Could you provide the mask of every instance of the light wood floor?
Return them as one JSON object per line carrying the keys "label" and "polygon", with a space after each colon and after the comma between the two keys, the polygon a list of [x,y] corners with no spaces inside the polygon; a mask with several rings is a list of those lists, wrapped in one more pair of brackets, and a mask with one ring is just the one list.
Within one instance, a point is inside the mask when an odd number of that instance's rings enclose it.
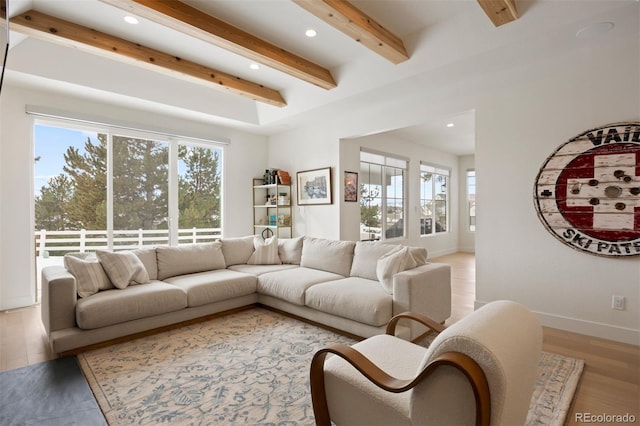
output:
{"label": "light wood floor", "polygon": [[[571,425],[581,423],[576,420],[576,413],[589,413],[593,415],[634,415],[636,423],[640,423],[640,347],[634,346],[549,328],[544,328],[544,339],[543,350],[585,360],[585,368],[570,412],[567,418],[567,424]],[[40,306],[34,306],[8,311],[0,312],[0,371],[5,371],[54,358],[48,347],[43,327],[40,321]],[[471,254],[458,253],[431,260],[452,265],[452,317],[447,323],[453,323],[472,311],[475,294],[475,257]]]}

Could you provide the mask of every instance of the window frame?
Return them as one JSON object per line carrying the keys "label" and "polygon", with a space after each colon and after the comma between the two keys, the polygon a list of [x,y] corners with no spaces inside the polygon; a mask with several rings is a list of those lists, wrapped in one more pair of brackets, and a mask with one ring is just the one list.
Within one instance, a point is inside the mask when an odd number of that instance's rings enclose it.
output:
{"label": "window frame", "polygon": [[[381,200],[380,211],[380,235],[378,240],[382,241],[396,239],[407,238],[408,196],[408,189],[407,178],[409,174],[409,160],[401,157],[378,151],[360,148],[360,164],[359,168],[361,176],[359,178],[359,185],[363,185],[367,182],[370,182],[369,175],[366,180],[362,175],[363,163],[371,165],[380,166],[382,179],[380,199]],[[402,206],[402,234],[389,237],[386,235],[389,228],[387,225],[388,212],[388,189],[385,180],[388,170],[402,170],[402,196],[401,200]],[[360,238],[360,241],[370,240]],[[361,220],[358,226],[362,226]],[[364,207],[361,202],[360,208]],[[395,201],[399,197],[394,197]]]}
{"label": "window frame", "polygon": [[[141,130],[119,126],[111,126],[107,124],[55,117],[37,116],[32,121],[33,136],[32,149],[36,146],[35,130],[37,126],[55,127],[77,131],[106,135],[107,152],[106,161],[107,175],[106,190],[106,222],[107,246],[108,250],[118,249],[114,244],[114,231],[113,216],[114,212],[113,187],[113,146],[114,136],[151,140],[151,141],[166,143],[168,147],[167,206],[168,232],[168,246],[180,245],[179,228],[178,183],[179,179],[178,166],[179,162],[178,147],[182,145],[207,148],[219,151],[220,197],[220,234],[217,238],[223,236],[224,218],[224,199],[223,195],[224,181],[224,161],[227,143],[211,140],[205,141],[201,139],[193,138],[152,131]],[[35,173],[32,173],[32,188],[34,185]],[[35,221],[33,227],[35,231]]]}
{"label": "window frame", "polygon": [[[423,229],[426,229],[426,226],[422,226],[422,222],[420,222],[419,232],[420,237],[428,237],[436,235],[449,234],[451,227],[451,202],[450,191],[452,170],[448,167],[427,162],[421,161],[419,173],[419,208],[421,211],[426,200],[430,200],[433,204],[432,215],[433,224],[430,233],[423,233]],[[436,222],[436,207],[435,209],[436,195],[436,176],[441,176],[445,178],[445,182],[443,186],[445,187],[445,214],[446,220],[444,231],[437,231]],[[432,177],[429,182],[431,195],[431,199],[423,198],[423,189],[426,183],[423,177],[425,173],[431,173]],[[422,212],[419,219],[422,220]]]}

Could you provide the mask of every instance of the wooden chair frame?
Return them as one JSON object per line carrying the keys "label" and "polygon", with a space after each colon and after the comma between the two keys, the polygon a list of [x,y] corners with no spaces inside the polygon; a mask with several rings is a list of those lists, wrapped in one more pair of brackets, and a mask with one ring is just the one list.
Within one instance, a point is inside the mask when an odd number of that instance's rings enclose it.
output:
{"label": "wooden chair frame", "polygon": [[[311,393],[316,425],[321,426],[327,426],[331,424],[326,395],[324,376],[324,364],[327,354],[333,354],[339,356],[347,361],[376,386],[389,392],[400,393],[411,389],[427,378],[438,368],[444,365],[454,367],[464,374],[471,386],[474,394],[476,406],[476,425],[489,425],[491,414],[490,393],[488,383],[482,369],[473,359],[466,355],[458,352],[447,352],[440,355],[427,365],[414,379],[406,380],[398,379],[387,374],[361,353],[349,346],[341,344],[333,344],[320,350],[312,358],[310,375]],[[386,334],[395,335],[395,329],[399,320],[405,318],[419,322],[429,328],[429,332],[424,334],[413,340],[415,342],[431,332],[441,333],[446,327],[425,316],[417,313],[406,312],[394,316],[389,322],[386,329]]]}

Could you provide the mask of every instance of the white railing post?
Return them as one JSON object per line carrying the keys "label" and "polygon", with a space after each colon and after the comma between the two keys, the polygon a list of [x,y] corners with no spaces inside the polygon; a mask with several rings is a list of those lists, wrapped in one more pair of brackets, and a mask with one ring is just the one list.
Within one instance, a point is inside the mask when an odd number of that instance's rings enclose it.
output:
{"label": "white railing post", "polygon": [[40,232],[39,251],[39,257],[43,258],[44,256],[44,252],[46,248],[46,230],[41,228]]}
{"label": "white railing post", "polygon": [[138,230],[138,244],[139,248],[143,248],[143,230],[144,229],[140,228]]}
{"label": "white railing post", "polygon": [[81,229],[80,232],[80,245],[79,250],[82,254],[83,253],[85,252],[86,238],[86,231],[85,229]]}
{"label": "white railing post", "polygon": [[198,228],[194,227],[192,229],[192,242],[195,244],[197,241],[197,229]]}

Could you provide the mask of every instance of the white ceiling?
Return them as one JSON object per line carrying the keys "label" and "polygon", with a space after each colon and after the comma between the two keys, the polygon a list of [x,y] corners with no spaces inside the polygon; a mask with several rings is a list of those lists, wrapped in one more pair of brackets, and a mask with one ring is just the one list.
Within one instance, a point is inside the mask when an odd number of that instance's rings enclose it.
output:
{"label": "white ceiling", "polygon": [[[273,134],[300,124],[313,117],[327,119],[348,114],[348,110],[371,101],[371,96],[417,77],[424,79],[446,67],[457,66],[456,78],[467,78],[497,63],[507,67],[536,55],[551,57],[594,40],[574,36],[582,27],[601,22],[614,22],[614,29],[602,37],[639,32],[639,9],[637,0],[538,0],[516,1],[520,19],[495,28],[475,0],[352,0],[356,6],[402,39],[410,55],[409,61],[395,65],[357,43],[288,0],[181,0],[188,4],[330,70],[339,87],[327,91],[265,66],[256,71],[249,69],[249,60],[144,19],[136,26],[124,23],[125,12],[96,0],[9,0],[9,16],[33,9],[235,75],[280,90],[288,106],[279,108],[224,93],[208,87],[172,78],[147,70],[25,36],[12,31],[6,79],[16,84],[30,85],[127,106],[168,113],[196,120],[236,127],[260,134]],[[394,131],[397,137],[422,143],[460,155],[473,153],[474,118],[472,111],[461,111],[446,117],[425,117],[424,122]],[[319,35],[312,39],[305,37],[304,30],[315,28]],[[457,124],[452,128],[443,127],[448,121]]]}

